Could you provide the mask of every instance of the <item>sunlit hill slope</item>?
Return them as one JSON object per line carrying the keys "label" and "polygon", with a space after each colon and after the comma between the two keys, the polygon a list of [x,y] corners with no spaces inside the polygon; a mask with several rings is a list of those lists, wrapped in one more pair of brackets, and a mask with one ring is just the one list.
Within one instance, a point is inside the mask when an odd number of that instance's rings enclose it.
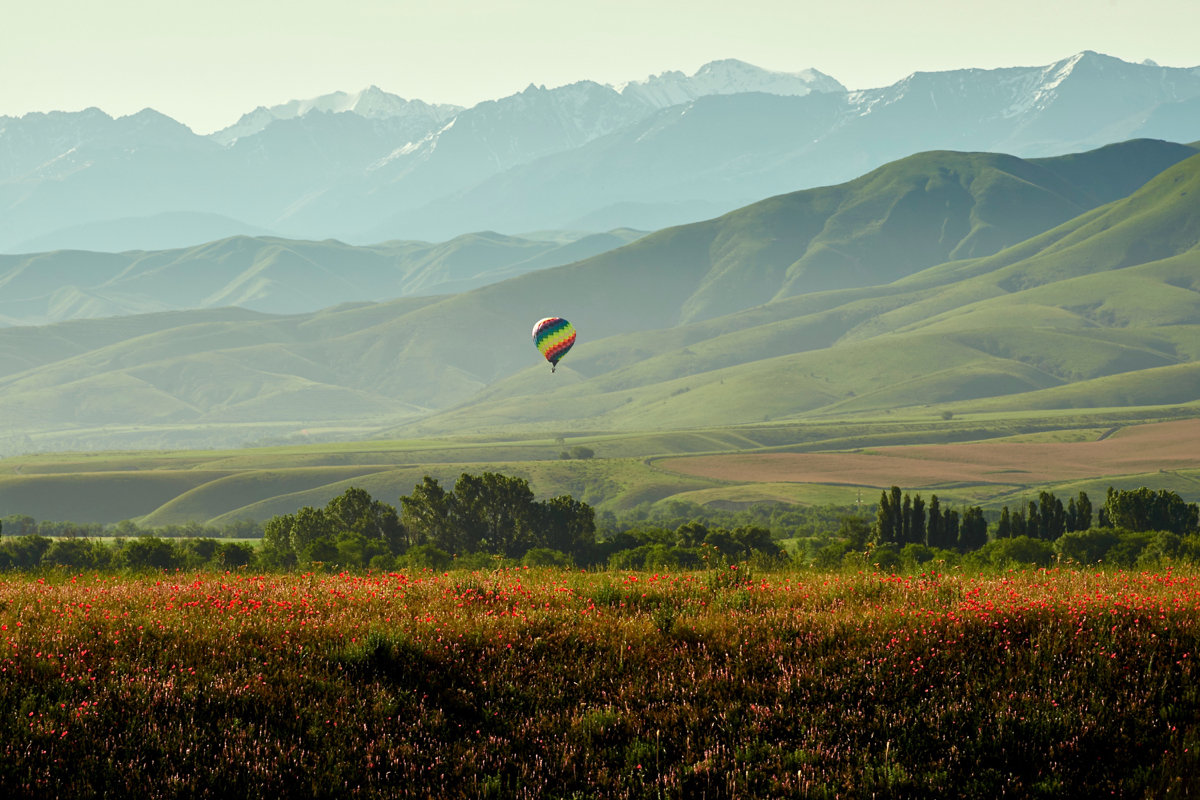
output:
{"label": "sunlit hill slope", "polygon": [[[932,152],[897,161],[849,183],[771,198],[714,220],[668,229],[574,264],[533,272],[465,293],[339,306],[315,313],[280,316],[216,309],[0,329],[0,414],[36,445],[41,436],[77,446],[104,444],[121,427],[124,444],[238,443],[262,434],[337,425],[386,434],[574,428],[640,430],[877,413],[912,407],[1011,409],[1185,402],[1197,353],[1197,254],[1200,163],[1192,147],[1142,139],[1066,157],[1026,160],[996,154]],[[552,313],[572,319],[580,342],[553,376],[528,341],[531,322]]]}

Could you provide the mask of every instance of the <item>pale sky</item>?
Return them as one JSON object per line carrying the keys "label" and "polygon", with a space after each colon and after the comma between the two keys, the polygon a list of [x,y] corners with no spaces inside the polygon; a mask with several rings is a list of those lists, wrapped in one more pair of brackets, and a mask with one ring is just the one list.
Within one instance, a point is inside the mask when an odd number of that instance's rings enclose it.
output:
{"label": "pale sky", "polygon": [[781,72],[817,68],[854,90],[888,85],[915,71],[1044,65],[1089,49],[1134,62],[1150,58],[1163,66],[1200,67],[1200,0],[821,0],[425,0],[0,0],[0,116],[95,106],[116,117],[151,107],[205,134],[224,127],[255,107],[374,86],[406,98],[465,105],[512,94],[532,83],[553,87],[584,79],[615,84],[670,70],[692,73],[706,62],[731,57]]}

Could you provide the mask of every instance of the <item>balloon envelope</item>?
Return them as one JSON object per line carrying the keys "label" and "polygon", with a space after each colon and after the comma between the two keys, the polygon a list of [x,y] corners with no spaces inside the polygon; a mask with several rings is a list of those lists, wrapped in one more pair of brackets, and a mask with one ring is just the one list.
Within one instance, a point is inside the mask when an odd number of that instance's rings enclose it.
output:
{"label": "balloon envelope", "polygon": [[576,338],[576,333],[570,322],[560,317],[549,317],[540,320],[534,325],[532,333],[534,342],[537,348],[553,366],[564,356],[574,343]]}

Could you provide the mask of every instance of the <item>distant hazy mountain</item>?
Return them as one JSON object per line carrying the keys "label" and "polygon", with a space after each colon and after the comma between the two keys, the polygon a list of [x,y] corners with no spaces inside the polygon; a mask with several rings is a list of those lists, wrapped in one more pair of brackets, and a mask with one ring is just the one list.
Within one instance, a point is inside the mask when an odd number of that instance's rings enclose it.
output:
{"label": "distant hazy mountain", "polygon": [[[0,329],[0,419],[21,420],[15,432],[37,447],[229,445],[257,435],[323,425],[422,434],[510,430],[657,430],[910,409],[977,410],[1187,404],[1200,395],[1200,242],[1200,156],[1194,148],[1154,141],[1135,141],[1068,156],[1032,160],[987,153],[927,152],[885,166],[848,183],[771,198],[713,220],[664,230],[591,258],[456,294],[341,306],[314,313],[273,317],[241,309],[206,309]],[[127,254],[107,256],[111,291],[188,295],[216,284],[247,293],[281,275],[301,275],[292,291],[332,291],[341,272],[324,275],[312,256],[320,245],[241,239],[213,244],[215,256],[204,270],[177,268],[178,253],[145,254],[145,261],[122,265]],[[559,313],[576,324],[580,342],[552,376],[528,339],[533,319]],[[81,268],[60,254],[4,274],[0,297],[63,284]],[[354,275],[388,267],[380,253],[343,246],[335,259]],[[98,294],[77,289],[56,302],[84,305]]]}
{"label": "distant hazy mountain", "polygon": [[[0,253],[83,245],[101,250],[105,237],[80,238],[91,224],[121,220],[123,244],[140,235],[162,247],[162,214],[220,216],[243,229],[311,240],[330,238],[365,244],[396,238],[442,240],[477,229],[516,233],[586,224],[644,229],[712,216],[774,194],[841,182],[914,152],[936,149],[994,151],[1032,157],[1080,151],[1139,136],[1195,141],[1200,138],[1200,69],[1162,68],[1085,52],[1049,66],[914,74],[890,87],[851,92],[818,71],[773,73],[736,61],[712,62],[691,76],[671,72],[615,87],[585,81],[555,89],[539,87],[466,109],[402,99],[373,88],[254,110],[227,130],[203,137],[151,110],[115,120],[97,110],[0,118]],[[188,230],[172,246],[194,245]]]}
{"label": "distant hazy mountain", "polygon": [[919,151],[943,149],[1001,152],[1030,157],[1081,151],[1143,135],[1189,142],[1200,138],[1200,70],[1167,69],[1129,63],[1086,52],[1048,67],[917,73],[889,87],[862,92],[814,94],[799,97],[746,94],[706,97],[668,109],[574,150],[549,156],[489,178],[467,191],[399,215],[369,232],[369,238],[428,230],[437,238],[451,234],[454,224],[503,230],[576,225],[595,217],[613,226],[641,224],[642,229],[693,221],[799,188],[840,183],[875,167]]}
{"label": "distant hazy mountain", "polygon": [[410,137],[418,138],[437,128],[463,110],[459,105],[431,105],[419,100],[407,100],[372,87],[355,93],[338,92],[307,100],[296,100],[270,107],[260,107],[242,117],[237,123],[213,134],[212,138],[223,144],[231,144],[237,140],[260,132],[276,121],[301,118],[313,111],[325,113],[352,113],[368,119],[403,120],[411,126]]}
{"label": "distant hazy mountain", "polygon": [[199,212],[176,211],[125,219],[109,219],[81,224],[20,242],[15,249],[22,252],[35,253],[62,249],[98,251],[108,253],[136,250],[166,249],[199,244],[236,236],[269,236],[273,233],[221,215]]}
{"label": "distant hazy mountain", "polygon": [[232,236],[187,248],[160,250],[130,250],[118,253],[65,250],[22,256],[0,256],[0,325],[35,325],[64,320],[174,310],[236,306],[263,312],[288,314],[310,312],[336,304],[465,291],[523,273],[581,260],[626,244],[643,234],[628,229],[604,233],[539,239],[510,237],[488,232],[464,235],[440,244],[408,241],[358,248],[333,240],[313,242],[266,237]]}

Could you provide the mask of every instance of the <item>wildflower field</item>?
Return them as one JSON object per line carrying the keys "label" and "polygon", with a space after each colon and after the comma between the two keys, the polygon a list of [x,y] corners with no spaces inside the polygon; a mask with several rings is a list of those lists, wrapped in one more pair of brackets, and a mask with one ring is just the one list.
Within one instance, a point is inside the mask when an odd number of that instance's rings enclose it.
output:
{"label": "wildflower field", "polygon": [[1200,573],[1039,570],[988,575],[779,572],[751,573],[741,568],[673,574],[504,569],[493,572],[317,574],[0,575],[0,795],[7,797],[681,797],[1022,797],[1076,795],[1187,797],[1200,793],[1200,694],[1196,665],[1200,634]]}

